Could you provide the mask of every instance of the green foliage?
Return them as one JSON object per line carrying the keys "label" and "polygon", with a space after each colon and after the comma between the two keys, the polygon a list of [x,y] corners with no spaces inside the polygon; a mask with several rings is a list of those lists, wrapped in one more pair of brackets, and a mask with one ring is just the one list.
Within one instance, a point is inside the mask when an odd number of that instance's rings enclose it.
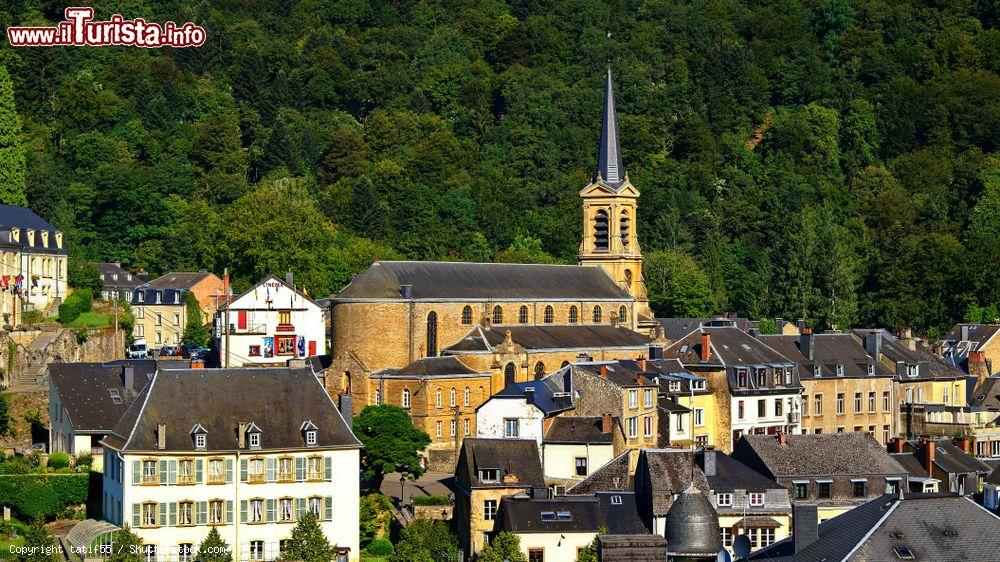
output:
{"label": "green foliage", "polygon": [[452,501],[443,495],[429,495],[427,496],[419,496],[413,497],[411,503],[415,506],[437,506],[452,505]]}
{"label": "green foliage", "polygon": [[758,329],[761,334],[766,335],[774,335],[779,333],[777,326],[774,320],[769,318],[765,318],[758,321]]}
{"label": "green foliage", "polygon": [[392,543],[387,538],[377,538],[369,544],[365,550],[369,555],[376,556],[389,556],[393,554],[394,550]]}
{"label": "green foliage", "polygon": [[4,436],[8,434],[10,430],[10,399],[9,395],[4,393],[5,394],[0,394],[0,436]]}
{"label": "green foliage", "polygon": [[199,562],[232,562],[232,557],[231,547],[222,539],[217,528],[212,527],[206,537],[199,545],[195,558]]}
{"label": "green foliage", "polygon": [[27,201],[25,197],[25,154],[21,142],[22,120],[15,107],[14,90],[11,79],[6,66],[0,64],[0,203],[11,205],[26,205]]}
{"label": "green foliage", "polygon": [[601,526],[592,542],[578,552],[576,562],[599,562],[599,537],[606,534],[607,530],[604,526]]}
{"label": "green foliage", "polygon": [[204,319],[200,304],[193,292],[187,291],[185,295],[186,321],[182,338],[184,343],[193,345],[206,346],[209,339],[209,330]]}
{"label": "green foliage", "polygon": [[68,284],[75,289],[86,289],[91,290],[92,294],[99,295],[103,286],[100,271],[94,263],[90,262],[85,262],[73,259],[70,262],[68,269]]}
{"label": "green foliage", "polygon": [[391,506],[391,500],[385,495],[376,493],[360,497],[359,516],[360,544],[363,549],[378,539],[387,535],[392,521]]}
{"label": "green foliage", "polygon": [[91,311],[93,303],[93,294],[90,289],[77,289],[72,292],[59,307],[59,322],[64,325],[72,324],[81,314]]}
{"label": "green foliage", "polygon": [[415,479],[424,473],[420,454],[430,443],[430,437],[425,432],[414,426],[407,411],[397,406],[389,405],[380,406],[366,406],[353,421],[353,429],[355,434],[364,445],[361,462],[364,476],[372,482],[374,488],[378,490],[386,472],[400,472]]}
{"label": "green foliage", "polygon": [[481,551],[477,559],[480,562],[527,562],[527,559],[520,549],[520,541],[517,535],[508,531],[501,531],[495,535],[485,547]]}
{"label": "green foliage", "polygon": [[454,559],[458,552],[457,540],[445,522],[431,519],[417,519],[403,529],[399,540],[395,546],[395,550],[390,558],[390,562],[435,562]]}
{"label": "green foliage", "polygon": [[535,263],[546,264],[557,263],[557,260],[543,250],[541,241],[536,238],[517,235],[514,241],[506,250],[499,252],[496,256],[495,261],[503,263]]}
{"label": "green foliage", "polygon": [[35,517],[28,528],[24,535],[24,554],[15,555],[14,559],[20,562],[54,562],[61,559],[59,555],[59,549],[53,538],[48,532],[44,525],[44,520],[40,517]]}
{"label": "green foliage", "polygon": [[646,259],[644,273],[651,305],[658,315],[670,317],[702,317],[710,315],[716,311],[717,304],[709,278],[692,258],[678,251],[650,253]]}
{"label": "green foliage", "polygon": [[58,451],[51,454],[48,459],[48,467],[52,469],[59,469],[68,467],[70,463],[69,455],[64,452]]}
{"label": "green foliage", "polygon": [[78,453],[75,458],[75,467],[80,471],[89,472],[93,464],[94,457],[91,453],[87,452]]}
{"label": "green foliage", "polygon": [[328,562],[335,556],[334,548],[324,534],[315,514],[308,511],[299,521],[292,530],[291,536],[282,551],[281,556],[282,560],[309,562]]}
{"label": "green foliage", "polygon": [[18,464],[12,461],[4,462],[4,474],[0,474],[0,505],[9,505],[19,515],[25,517],[52,517],[63,511],[66,506],[86,503],[88,497],[89,475],[77,473],[58,474],[48,473],[19,473]]}
{"label": "green foliage", "polygon": [[143,540],[132,532],[127,524],[123,529],[116,531],[112,534],[112,552],[105,560],[108,562],[141,562],[147,558],[144,555],[144,549]]}

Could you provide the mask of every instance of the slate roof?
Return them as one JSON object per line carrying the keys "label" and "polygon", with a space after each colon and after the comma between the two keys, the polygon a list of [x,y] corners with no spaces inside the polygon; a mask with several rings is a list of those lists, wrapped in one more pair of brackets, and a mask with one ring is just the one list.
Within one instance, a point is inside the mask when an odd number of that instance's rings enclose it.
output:
{"label": "slate roof", "polygon": [[[456,479],[473,488],[527,488],[545,486],[545,481],[541,465],[537,443],[534,439],[511,439],[465,438],[462,443],[459,460],[456,470]],[[480,482],[478,471],[483,469],[499,469],[500,481],[496,483]],[[507,483],[503,480],[510,475],[517,480]]]}
{"label": "slate roof", "polygon": [[890,453],[890,455],[912,478],[931,479],[920,459],[912,452],[906,452],[902,453]]}
{"label": "slate roof", "polygon": [[490,373],[481,373],[469,367],[456,357],[452,356],[442,356],[438,357],[427,357],[417,360],[402,368],[390,368],[371,374],[372,378],[412,378],[455,377],[482,376],[490,376]]}
{"label": "slate roof", "polygon": [[665,517],[664,532],[668,545],[668,552],[673,555],[712,555],[719,553],[722,549],[719,527],[719,518],[709,500],[691,484],[676,497]]}
{"label": "slate roof", "polygon": [[[1000,330],[1000,324],[964,324],[960,323],[955,325],[952,329],[942,340],[946,345],[952,346],[964,341],[972,344],[969,349],[976,351],[981,351],[984,345],[996,335]],[[963,327],[967,328],[968,333],[966,338],[962,337]]]}
{"label": "slate roof", "polygon": [[101,262],[94,262],[101,275],[103,288],[108,289],[124,290],[133,289],[145,282],[135,274],[122,268],[119,264],[115,263]]}
{"label": "slate roof", "polygon": [[613,440],[614,428],[617,424],[617,418],[612,423],[612,430],[606,433],[602,431],[602,417],[561,416],[553,419],[542,440],[546,443],[589,444],[611,444]]}
{"label": "slate roof", "polygon": [[607,325],[585,325],[581,324],[567,325],[546,325],[523,325],[495,326],[491,328],[474,327],[471,332],[454,344],[444,349],[443,353],[458,354],[469,352],[489,352],[504,341],[508,331],[513,342],[530,351],[565,349],[570,350],[586,350],[616,348],[645,349],[652,341],[648,336],[620,327]]}
{"label": "slate roof", "polygon": [[696,330],[704,326],[715,327],[731,326],[745,332],[749,332],[751,328],[751,321],[746,318],[732,318],[717,317],[713,318],[657,318],[655,319],[662,327],[664,331],[664,337],[671,341],[676,341]]}
{"label": "slate roof", "polygon": [[[29,209],[24,207],[0,204],[0,226],[5,230],[0,237],[0,241],[5,245],[18,247],[38,253],[66,254],[66,249],[59,249],[56,243],[54,234],[60,232],[54,226]],[[15,242],[10,235],[10,228],[21,228],[20,241]],[[29,244],[27,236],[23,229],[32,229],[38,232],[34,238],[34,244]],[[41,230],[51,233],[46,246],[40,234]]]}
{"label": "slate roof", "polygon": [[506,387],[489,399],[525,399],[529,392],[534,392],[532,399],[534,405],[547,417],[564,411],[573,409],[572,397],[564,391],[560,381],[547,376],[543,380],[516,383]]}
{"label": "slate roof", "polygon": [[774,477],[847,475],[862,474],[901,475],[905,473],[904,469],[890,457],[886,451],[870,434],[861,432],[827,434],[787,435],[785,445],[776,436],[762,435],[743,435],[738,443],[733,457],[753,465],[753,461],[744,455],[752,450]]}
{"label": "slate roof", "polygon": [[[163,305],[184,306],[187,289],[171,289],[153,288],[142,285],[133,290],[131,302],[132,306],[159,305]],[[157,302],[157,295],[159,295],[159,302]]]}
{"label": "slate roof", "polygon": [[[587,495],[566,495],[549,498],[537,499],[522,495],[504,497],[501,501],[496,529],[522,533],[595,533],[603,527],[611,534],[634,534],[650,532],[639,516],[634,493]],[[568,513],[569,517],[542,518],[543,511],[552,514]],[[612,496],[617,498],[613,504]]]}
{"label": "slate roof", "polygon": [[705,454],[715,454],[715,475],[706,475],[709,485],[714,492],[733,492],[737,490],[745,490],[749,492],[764,492],[768,490],[786,490],[783,486],[730,456],[718,451],[706,451],[702,450],[698,452],[697,460],[699,468],[703,471],[705,466]]}
{"label": "slate roof", "polygon": [[[243,368],[239,369],[159,369],[145,389],[146,396],[133,402],[105,442],[110,447],[128,452],[156,450],[156,429],[159,423],[166,423],[166,448],[170,451],[195,451],[190,429],[198,423],[208,431],[208,451],[238,451],[237,427],[239,423],[254,423],[262,430],[261,441],[263,450],[322,448],[361,448],[360,444],[323,387],[309,369],[265,368]],[[308,420],[318,427],[317,446],[307,448],[301,426]]]}
{"label": "slate roof", "polygon": [[630,473],[630,455],[639,453],[627,450],[599,468],[586,478],[567,490],[567,494],[591,494],[602,492],[633,491],[633,479]]}
{"label": "slate roof", "polygon": [[[686,367],[697,371],[701,368],[708,369],[726,369],[730,390],[733,395],[794,392],[801,388],[800,374],[796,363],[760,340],[734,327],[706,327],[694,331],[685,336],[665,350],[665,356],[676,358]],[[747,369],[748,373],[757,368],[763,368],[768,372],[765,386],[758,386],[755,376],[747,376],[748,386],[742,387],[738,386],[737,369]],[[702,332],[709,333],[711,352],[708,362],[701,362]],[[783,370],[787,367],[791,369],[790,384],[784,385],[781,377],[776,376],[776,369]]]}
{"label": "slate roof", "polygon": [[[966,374],[962,369],[956,366],[952,360],[937,356],[929,349],[918,342],[915,349],[910,349],[905,343],[888,331],[883,329],[856,329],[851,332],[862,342],[866,335],[877,331],[881,333],[882,345],[882,364],[887,368],[895,371],[897,379],[901,381],[938,380],[955,380],[965,378]],[[907,365],[917,365],[917,373],[915,377],[909,374]]]}
{"label": "slate roof", "polygon": [[796,555],[792,538],[786,539],[751,555],[750,560],[844,560],[855,561],[900,560],[895,548],[904,547],[909,549],[916,561],[933,562],[967,560],[1000,560],[1000,519],[969,499],[949,493],[931,494],[905,494],[902,499],[896,495],[884,495],[820,524],[818,540]]}
{"label": "slate roof", "polygon": [[604,106],[598,152],[598,162],[596,174],[602,184],[614,189],[618,189],[625,184],[625,172],[621,152],[618,118],[615,104],[613,83],[610,62],[606,71]]}
{"label": "slate roof", "polygon": [[209,272],[171,272],[165,274],[146,283],[145,286],[152,288],[177,289],[190,289],[205,279],[215,275]]}
{"label": "slate roof", "polygon": [[124,384],[125,365],[112,363],[51,363],[48,367],[49,379],[69,417],[71,424],[77,433],[109,433],[150,379],[155,368],[155,361],[141,360],[129,363],[134,369],[133,387],[127,389]]}
{"label": "slate roof", "polygon": [[[773,335],[759,336],[760,340],[797,364],[801,378],[837,378],[836,365],[843,365],[843,374],[840,378],[895,377],[895,369],[890,369],[882,362],[878,362],[868,354],[863,345],[852,334],[842,333],[811,334],[813,341],[813,359],[809,359],[802,347],[802,336],[790,335]],[[868,375],[868,365],[875,365],[875,375]],[[818,363],[820,370],[820,377],[815,377],[815,368]]]}
{"label": "slate roof", "polygon": [[645,371],[634,361],[623,361],[580,362],[575,363],[551,375],[553,377],[559,376],[564,377],[568,374],[575,377],[585,372],[591,376],[604,378],[622,388],[645,387],[654,387],[658,386],[653,374]]}
{"label": "slate roof", "polygon": [[1000,466],[996,466],[987,478],[986,481],[991,484],[1000,485]]}
{"label": "slate roof", "polygon": [[632,301],[631,297],[600,267],[592,266],[410,261],[378,261],[354,279],[336,296],[335,301],[349,301],[353,299],[401,299],[402,285],[412,286],[412,299],[421,300],[463,299],[468,300],[543,300],[547,301],[568,300],[599,300]]}
{"label": "slate roof", "polygon": [[[696,454],[686,450],[672,449],[644,449],[641,453],[637,469],[636,482],[636,491],[651,495],[653,515],[665,515],[669,510],[676,496],[680,494],[693,483],[695,489],[706,495],[712,488],[703,471],[696,466]],[[644,488],[648,485],[648,489],[639,490],[640,485]]]}
{"label": "slate roof", "polygon": [[598,537],[602,562],[661,562],[667,559],[667,542],[663,536],[650,534],[638,534],[636,535],[602,535]]}
{"label": "slate roof", "polygon": [[971,406],[976,409],[995,410],[1000,410],[1000,377],[990,377],[985,379],[981,388],[974,392],[972,399]]}
{"label": "slate roof", "polygon": [[[950,474],[973,473],[989,474],[992,470],[989,466],[963,451],[948,439],[931,441],[935,447],[934,464],[943,471]],[[915,453],[921,447],[919,443],[908,442],[907,447],[912,448]]]}

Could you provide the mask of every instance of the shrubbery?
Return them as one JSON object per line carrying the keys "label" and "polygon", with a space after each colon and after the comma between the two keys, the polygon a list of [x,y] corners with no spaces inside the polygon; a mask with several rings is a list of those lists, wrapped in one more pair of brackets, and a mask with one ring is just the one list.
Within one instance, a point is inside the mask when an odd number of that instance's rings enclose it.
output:
{"label": "shrubbery", "polygon": [[375,556],[388,556],[393,554],[394,550],[391,542],[385,538],[377,538],[366,548],[366,552],[370,555]]}
{"label": "shrubbery", "polygon": [[412,498],[412,505],[417,506],[437,506],[452,505],[453,502],[445,496],[438,494],[440,495],[418,496]]}
{"label": "shrubbery", "polygon": [[77,289],[59,306],[59,322],[64,325],[71,323],[75,320],[82,314],[91,310],[93,302],[93,292],[88,289]]}
{"label": "shrubbery", "polygon": [[39,516],[49,518],[61,513],[67,506],[87,503],[89,484],[89,474],[70,473],[60,474],[30,473],[32,474],[0,474],[0,505],[10,505],[20,516],[31,518]]}
{"label": "shrubbery", "polygon": [[64,452],[58,451],[51,454],[48,459],[48,467],[55,470],[69,467],[70,461],[69,455]]}

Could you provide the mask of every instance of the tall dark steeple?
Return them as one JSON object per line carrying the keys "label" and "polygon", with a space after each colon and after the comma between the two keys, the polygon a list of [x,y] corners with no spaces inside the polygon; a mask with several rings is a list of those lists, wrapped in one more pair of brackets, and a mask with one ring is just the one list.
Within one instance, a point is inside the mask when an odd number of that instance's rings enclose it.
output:
{"label": "tall dark steeple", "polygon": [[618,130],[618,119],[615,104],[610,62],[607,67],[605,99],[600,138],[597,173],[600,179],[610,186],[616,187],[623,183],[625,172],[622,160]]}

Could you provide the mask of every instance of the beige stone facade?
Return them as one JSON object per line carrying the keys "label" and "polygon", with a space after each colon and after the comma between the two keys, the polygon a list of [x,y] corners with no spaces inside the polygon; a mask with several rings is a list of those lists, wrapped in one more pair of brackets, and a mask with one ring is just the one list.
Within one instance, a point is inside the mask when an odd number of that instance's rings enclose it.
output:
{"label": "beige stone facade", "polygon": [[895,399],[892,379],[887,377],[843,378],[826,378],[813,380],[806,377],[802,379],[803,388],[802,405],[802,432],[808,433],[869,432],[879,443],[885,444],[894,434]]}

